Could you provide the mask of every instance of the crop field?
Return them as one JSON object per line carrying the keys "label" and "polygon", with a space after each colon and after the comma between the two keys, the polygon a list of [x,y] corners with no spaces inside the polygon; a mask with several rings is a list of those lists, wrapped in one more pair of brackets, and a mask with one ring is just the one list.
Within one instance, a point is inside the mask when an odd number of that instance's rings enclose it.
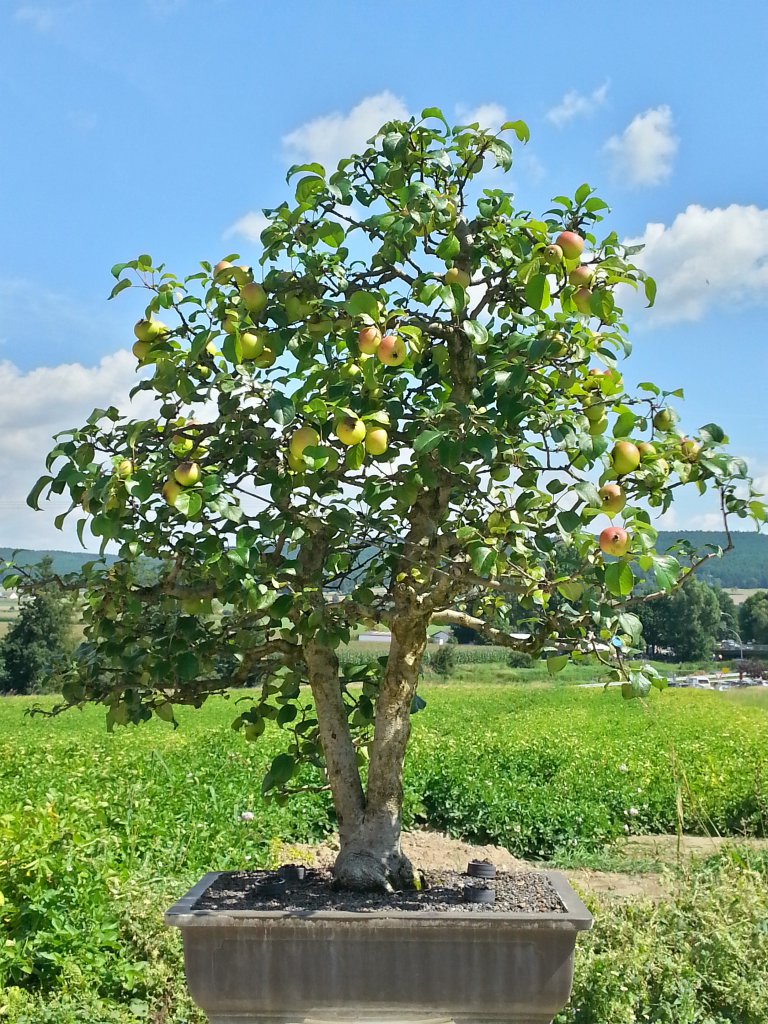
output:
{"label": "crop field", "polygon": [[[333,829],[328,799],[304,794],[282,807],[264,804],[259,796],[261,777],[279,747],[280,734],[271,731],[251,746],[229,729],[241,693],[211,702],[198,712],[181,710],[179,730],[159,721],[106,734],[101,711],[93,708],[51,720],[23,715],[32,700],[6,697],[0,705],[0,1018],[16,1024],[149,1021],[179,1024],[200,1020],[184,994],[177,937],[160,926],[160,911],[205,871],[274,863],[281,840],[315,842]],[[618,692],[564,687],[441,684],[425,687],[426,709],[416,716],[406,780],[407,824],[431,826],[471,840],[499,842],[517,855],[571,863],[625,834],[676,831],[730,835],[765,835],[768,830],[768,691],[726,694],[676,690],[654,695],[647,703],[623,702]],[[602,941],[601,964],[615,954],[608,932],[592,937],[578,976],[591,1016],[566,1018],[599,1024],[593,962]],[[611,1002],[613,1020],[704,1020],[708,1017],[622,1017]],[[743,887],[751,876],[743,867],[725,866]],[[604,924],[620,934],[618,911],[610,910]],[[679,918],[670,913],[669,928],[679,928]],[[659,929],[648,918],[648,937]],[[241,820],[242,811],[253,811],[253,820]]]}

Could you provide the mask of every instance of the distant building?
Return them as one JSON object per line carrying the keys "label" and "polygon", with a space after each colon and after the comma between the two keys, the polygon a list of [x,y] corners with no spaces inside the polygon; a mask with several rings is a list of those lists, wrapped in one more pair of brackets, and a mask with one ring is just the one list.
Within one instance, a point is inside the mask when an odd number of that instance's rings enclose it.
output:
{"label": "distant building", "polygon": [[388,631],[382,631],[380,632],[365,632],[358,635],[358,642],[365,643],[378,643],[391,644],[391,633]]}
{"label": "distant building", "polygon": [[439,630],[431,635],[429,638],[430,643],[441,645],[446,644],[452,641],[453,635],[450,631],[444,630]]}

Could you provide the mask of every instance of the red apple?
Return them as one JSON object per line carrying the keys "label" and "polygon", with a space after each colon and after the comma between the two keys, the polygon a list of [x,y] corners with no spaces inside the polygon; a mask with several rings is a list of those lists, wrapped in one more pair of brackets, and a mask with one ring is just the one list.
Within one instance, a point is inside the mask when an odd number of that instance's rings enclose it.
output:
{"label": "red apple", "polygon": [[396,335],[390,334],[386,334],[382,339],[376,351],[376,354],[379,360],[386,365],[393,366],[398,366],[404,362],[407,356],[407,348],[403,339]]}
{"label": "red apple", "polygon": [[611,526],[603,530],[599,537],[599,545],[601,550],[606,554],[618,557],[624,556],[628,548],[630,539],[627,531],[620,527]]}
{"label": "red apple", "polygon": [[555,242],[561,249],[566,260],[575,260],[580,256],[584,248],[584,239],[579,235],[571,231],[564,231],[556,238]]}
{"label": "red apple", "polygon": [[570,284],[577,287],[582,286],[588,287],[594,275],[592,270],[588,266],[581,264],[570,271],[568,278]]}
{"label": "red apple", "polygon": [[376,352],[382,340],[381,332],[377,326],[366,326],[359,331],[358,338],[358,347],[360,352],[364,354],[372,354]]}
{"label": "red apple", "polygon": [[594,293],[588,288],[581,285],[573,294],[572,299],[574,304],[579,312],[584,315],[591,315],[591,300]]}

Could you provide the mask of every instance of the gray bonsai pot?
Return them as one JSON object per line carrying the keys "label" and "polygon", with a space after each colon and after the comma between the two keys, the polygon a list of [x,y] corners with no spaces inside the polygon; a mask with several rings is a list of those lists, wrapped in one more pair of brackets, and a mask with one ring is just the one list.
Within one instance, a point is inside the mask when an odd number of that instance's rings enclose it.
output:
{"label": "gray bonsai pot", "polygon": [[194,999],[214,1024],[295,1024],[305,1021],[433,1021],[451,1019],[459,1023],[504,1022],[511,1024],[548,1024],[568,1000],[572,983],[574,950],[577,932],[591,928],[592,917],[560,872],[546,873],[566,908],[566,913],[434,912],[318,912],[216,911],[191,909],[219,873],[209,873],[165,914],[165,923],[182,930],[187,984]]}

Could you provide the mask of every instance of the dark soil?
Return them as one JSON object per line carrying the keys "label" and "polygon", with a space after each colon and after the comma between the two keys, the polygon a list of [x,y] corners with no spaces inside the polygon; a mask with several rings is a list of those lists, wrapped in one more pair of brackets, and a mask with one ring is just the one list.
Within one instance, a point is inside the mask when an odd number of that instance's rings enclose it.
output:
{"label": "dark soil", "polygon": [[[309,869],[303,881],[287,881],[284,893],[278,897],[265,897],[258,892],[258,885],[277,879],[278,873],[262,872],[230,872],[221,874],[194,906],[193,910],[241,911],[248,910],[304,913],[321,911],[380,912],[394,911],[487,913],[492,912],[566,912],[563,904],[546,876],[536,872],[499,873],[495,879],[479,879],[455,872],[427,873],[422,890],[390,893],[363,893],[333,888],[331,872]],[[466,886],[490,887],[495,893],[494,904],[466,902],[464,891]]]}

